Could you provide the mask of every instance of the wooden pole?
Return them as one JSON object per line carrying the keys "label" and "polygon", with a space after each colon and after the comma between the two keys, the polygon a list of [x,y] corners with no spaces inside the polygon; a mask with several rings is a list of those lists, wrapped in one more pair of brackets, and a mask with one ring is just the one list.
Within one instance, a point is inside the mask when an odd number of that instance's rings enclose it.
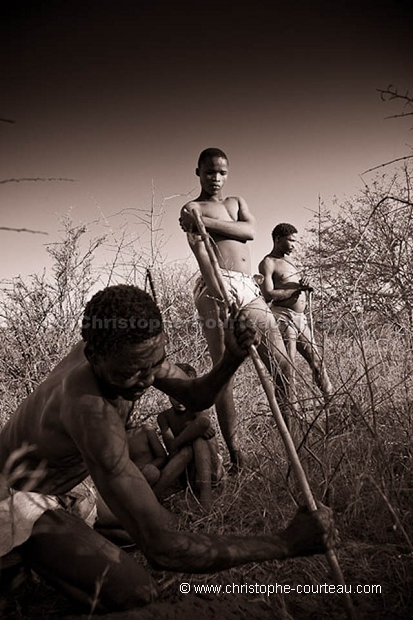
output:
{"label": "wooden pole", "polygon": [[[254,345],[251,345],[248,350],[268,400],[270,408],[278,428],[287,453],[309,510],[316,511],[317,505],[309,485],[289,431],[286,425],[275,396],[273,385],[266,373],[266,369]],[[193,214],[200,234],[202,238],[225,304],[229,310],[232,304],[223,280],[218,261],[201,217],[195,210]],[[354,620],[356,616],[351,598],[345,587],[345,580],[334,550],[331,546],[325,554],[337,585],[342,585],[347,615],[350,620]]]}

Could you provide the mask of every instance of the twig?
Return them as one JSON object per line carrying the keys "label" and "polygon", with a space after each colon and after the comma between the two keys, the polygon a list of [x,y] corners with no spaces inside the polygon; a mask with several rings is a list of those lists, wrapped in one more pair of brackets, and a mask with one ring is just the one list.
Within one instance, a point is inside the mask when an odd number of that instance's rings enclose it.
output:
{"label": "twig", "polygon": [[369,481],[374,487],[380,495],[386,504],[396,523],[404,537],[410,549],[413,551],[413,544],[409,537],[398,516],[391,504],[386,495],[380,488],[375,481],[371,475],[367,474],[364,474],[360,477]]}
{"label": "twig", "polygon": [[6,227],[0,226],[0,230],[15,232],[25,232],[35,234],[40,234],[47,235],[50,234],[44,231],[33,230],[25,228],[18,228]]}
{"label": "twig", "polygon": [[50,182],[54,181],[63,182],[61,181],[68,182],[77,182],[77,179],[65,178],[55,178],[30,177],[26,178],[16,178],[6,179],[0,180],[0,184],[12,183],[27,182]]}
{"label": "twig", "polygon": [[376,170],[383,167],[390,165],[399,161],[402,161],[413,158],[413,155],[409,155],[391,160],[390,161],[371,168],[361,173],[361,176],[368,173]]}

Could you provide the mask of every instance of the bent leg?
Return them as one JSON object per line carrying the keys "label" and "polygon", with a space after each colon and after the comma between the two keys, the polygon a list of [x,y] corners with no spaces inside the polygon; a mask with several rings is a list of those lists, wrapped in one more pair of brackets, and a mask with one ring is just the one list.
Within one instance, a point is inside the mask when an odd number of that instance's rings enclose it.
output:
{"label": "bent leg", "polygon": [[[221,391],[215,402],[215,407],[219,425],[221,432],[229,451],[231,462],[237,466],[242,466],[242,460],[239,448],[237,429],[237,416],[233,396],[233,388],[234,380],[233,377]],[[196,301],[196,306],[202,321],[203,331],[207,342],[208,348],[213,364],[216,364],[221,358],[225,349],[224,342],[224,333],[222,323],[219,317],[219,311],[216,303],[212,298],[208,296],[208,292],[206,290]]]}
{"label": "bent leg", "polygon": [[206,442],[210,453],[211,465],[211,484],[213,487],[218,485],[222,478],[224,473],[222,462],[223,460],[221,455],[219,452],[219,448],[218,441],[216,435]]}
{"label": "bent leg", "polygon": [[211,455],[210,450],[207,444],[207,441],[202,438],[198,438],[193,443],[196,476],[195,483],[196,487],[199,491],[200,495],[200,503],[206,510],[210,509],[212,502],[212,488],[211,484],[212,480]]}
{"label": "bent leg", "polygon": [[296,367],[295,367],[297,348],[297,334],[296,330],[293,326],[286,323],[282,322],[280,329],[286,349],[288,355],[290,359],[291,365],[290,374],[291,388],[291,392],[297,393],[296,386]]}
{"label": "bent leg", "polygon": [[276,320],[263,298],[258,298],[246,306],[244,310],[248,313],[248,317],[252,320],[257,327],[261,335],[261,342],[258,348],[258,352],[264,363],[274,379],[275,385],[275,391],[284,419],[288,425],[289,412],[291,408],[291,403],[295,401],[293,387],[293,367]]}
{"label": "bent leg", "polygon": [[22,552],[26,562],[41,576],[90,609],[94,603],[98,602],[98,607],[107,610],[127,609],[147,604],[157,598],[157,586],[148,573],[123,551],[85,524],[81,519],[62,510],[45,511],[35,525],[31,537],[22,547]]}
{"label": "bent leg", "polygon": [[184,446],[177,454],[172,457],[161,471],[161,475],[157,483],[153,486],[153,490],[156,496],[159,498],[178,480],[180,475],[184,472],[186,468],[193,459],[194,456],[192,446]]}
{"label": "bent leg", "polygon": [[311,333],[309,328],[307,325],[303,332],[299,336],[297,342],[297,349],[307,362],[312,370],[315,382],[322,392],[327,403],[333,394],[333,388],[325,367],[324,361],[319,352],[315,342],[311,342]]}

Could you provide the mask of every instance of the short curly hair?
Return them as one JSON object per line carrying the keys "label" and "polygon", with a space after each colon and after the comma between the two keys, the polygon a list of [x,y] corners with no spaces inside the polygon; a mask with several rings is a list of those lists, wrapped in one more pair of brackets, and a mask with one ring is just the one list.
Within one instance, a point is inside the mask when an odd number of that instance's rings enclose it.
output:
{"label": "short curly hair", "polygon": [[272,238],[274,241],[277,237],[281,237],[288,236],[294,234],[296,234],[298,231],[294,225],[287,223],[279,223],[272,231]]}
{"label": "short curly hair", "polygon": [[104,356],[117,349],[124,344],[129,343],[138,344],[158,335],[163,331],[162,317],[159,309],[149,294],[135,286],[121,284],[108,287],[96,293],[86,305],[82,322],[81,335],[90,351]]}
{"label": "short curly hair", "polygon": [[220,157],[226,160],[229,165],[229,161],[227,156],[221,149],[213,147],[208,148],[203,150],[199,156],[198,160],[197,167],[200,168],[202,164],[206,161],[215,157]]}

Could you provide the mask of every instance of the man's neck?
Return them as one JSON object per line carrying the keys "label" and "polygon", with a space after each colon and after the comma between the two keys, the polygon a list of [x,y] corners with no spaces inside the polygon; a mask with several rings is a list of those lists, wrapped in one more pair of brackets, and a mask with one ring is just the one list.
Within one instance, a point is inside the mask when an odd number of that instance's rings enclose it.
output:
{"label": "man's neck", "polygon": [[220,193],[216,195],[212,195],[206,192],[202,191],[200,195],[196,200],[196,201],[201,202],[214,202],[218,203],[223,202],[223,197],[221,191]]}
{"label": "man's neck", "polygon": [[273,248],[268,257],[280,259],[285,259],[285,253],[284,253],[280,250],[277,248]]}

